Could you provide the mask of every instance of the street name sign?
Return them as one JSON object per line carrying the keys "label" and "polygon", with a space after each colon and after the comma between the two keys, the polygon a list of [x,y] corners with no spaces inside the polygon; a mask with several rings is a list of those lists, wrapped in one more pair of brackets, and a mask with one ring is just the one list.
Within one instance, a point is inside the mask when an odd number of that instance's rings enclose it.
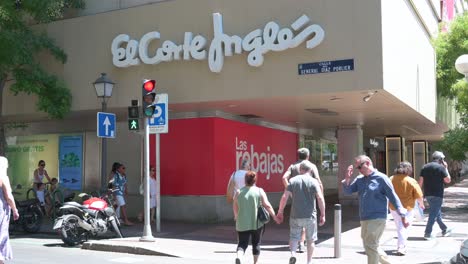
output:
{"label": "street name sign", "polygon": [[335,72],[354,71],[354,59],[347,59],[343,60],[327,61],[309,63],[298,64],[298,74],[301,75],[313,74],[328,73]]}

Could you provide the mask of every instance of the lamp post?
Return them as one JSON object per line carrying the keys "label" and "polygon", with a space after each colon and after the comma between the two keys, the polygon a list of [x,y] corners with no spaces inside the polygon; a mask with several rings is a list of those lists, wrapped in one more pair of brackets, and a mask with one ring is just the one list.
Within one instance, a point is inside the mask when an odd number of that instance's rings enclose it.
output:
{"label": "lamp post", "polygon": [[465,76],[465,79],[468,83],[468,54],[465,54],[458,57],[455,63],[455,67],[457,71]]}
{"label": "lamp post", "polygon": [[[115,83],[110,80],[105,73],[101,73],[101,76],[93,83],[94,89],[95,87],[97,97],[102,99],[102,112],[105,112],[107,109],[107,102],[112,95],[113,88]],[[104,136],[101,140],[101,192],[105,191],[107,188],[107,181],[106,177],[107,171],[106,165],[107,157],[107,140]]]}

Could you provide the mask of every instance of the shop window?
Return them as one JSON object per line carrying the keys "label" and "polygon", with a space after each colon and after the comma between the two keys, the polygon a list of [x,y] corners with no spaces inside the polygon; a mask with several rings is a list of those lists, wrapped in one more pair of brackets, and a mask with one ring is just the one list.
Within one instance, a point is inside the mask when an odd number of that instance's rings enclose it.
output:
{"label": "shop window", "polygon": [[412,152],[413,160],[413,177],[417,180],[419,180],[419,175],[422,168],[426,163],[427,161],[427,143],[424,141],[413,141],[412,144],[413,154]]}
{"label": "shop window", "polygon": [[305,139],[303,146],[309,149],[310,153],[310,157],[309,160],[316,165],[319,171],[320,175],[335,175],[338,171],[338,165],[337,144],[333,142],[325,140],[315,139]]}
{"label": "shop window", "polygon": [[402,147],[403,141],[401,137],[397,136],[389,136],[385,138],[386,146],[386,174],[388,175],[392,175],[394,170],[397,166],[402,160],[402,154],[403,152]]}

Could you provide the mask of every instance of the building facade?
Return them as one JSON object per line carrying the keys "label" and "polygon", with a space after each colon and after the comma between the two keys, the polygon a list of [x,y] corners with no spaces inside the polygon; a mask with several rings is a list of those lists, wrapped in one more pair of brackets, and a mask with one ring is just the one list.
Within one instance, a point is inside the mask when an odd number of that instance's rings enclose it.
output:
{"label": "building facade", "polygon": [[[312,159],[320,169],[327,193],[338,193],[343,202],[352,202],[355,198],[342,196],[339,183],[347,166],[357,154],[366,153],[374,159],[379,169],[390,173],[399,161],[407,158],[417,165],[426,161],[427,141],[439,139],[448,127],[436,117],[435,52],[430,40],[437,36],[442,6],[439,1],[387,0],[254,1],[202,0],[174,0],[170,1],[88,1],[86,10],[69,14],[69,18],[42,27],[68,54],[66,65],[57,64],[44,54],[43,62],[47,69],[63,78],[73,93],[72,113],[64,120],[51,120],[34,109],[35,97],[6,95],[3,104],[6,121],[13,123],[23,123],[27,126],[11,126],[7,131],[10,156],[17,160],[12,169],[22,176],[15,181],[27,183],[39,159],[49,158],[49,171],[61,179],[60,183],[77,190],[96,190],[100,184],[100,140],[96,134],[96,114],[101,107],[92,84],[102,71],[116,83],[107,111],[117,115],[116,137],[108,140],[107,169],[115,161],[123,162],[128,169],[130,214],[136,214],[143,206],[142,198],[138,193],[142,172],[142,134],[128,131],[127,108],[133,99],[141,100],[141,79],[156,79],[158,92],[169,94],[169,132],[160,137],[161,161],[161,217],[168,219],[203,221],[219,221],[232,218],[232,210],[224,198],[228,179],[243,158],[250,158],[259,174],[259,185],[268,190],[274,205],[278,202],[282,191],[281,176],[296,156],[296,148],[305,146],[311,149]],[[69,148],[80,161],[69,167],[65,161],[70,160]],[[155,142],[151,136],[151,164],[155,164]]]}

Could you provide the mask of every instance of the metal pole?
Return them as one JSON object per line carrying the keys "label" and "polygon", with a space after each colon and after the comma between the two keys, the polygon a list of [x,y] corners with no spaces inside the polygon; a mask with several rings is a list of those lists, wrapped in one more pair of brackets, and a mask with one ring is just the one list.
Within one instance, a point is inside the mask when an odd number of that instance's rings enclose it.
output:
{"label": "metal pole", "polygon": [[156,135],[156,172],[157,192],[157,196],[156,215],[156,231],[160,233],[160,197],[161,199],[160,192],[160,135],[158,132]]}
{"label": "metal pole", "polygon": [[[101,193],[105,193],[107,190],[107,170],[106,166],[107,162],[107,138],[103,137],[102,136],[101,143],[101,170]],[[102,103],[102,112],[106,112],[107,108],[107,104],[105,100],[105,98],[103,98]]]}
{"label": "metal pole", "polygon": [[334,207],[334,257],[336,258],[340,258],[341,256],[341,220],[342,222],[341,213],[341,205],[339,204],[335,204]]}
{"label": "metal pole", "polygon": [[149,173],[150,175],[149,168],[149,118],[145,118],[145,134],[144,141],[145,139],[144,150],[144,228],[142,237],[139,240],[143,242],[154,242],[155,238],[152,235],[151,227],[150,222],[150,189],[149,182],[150,184]]}

